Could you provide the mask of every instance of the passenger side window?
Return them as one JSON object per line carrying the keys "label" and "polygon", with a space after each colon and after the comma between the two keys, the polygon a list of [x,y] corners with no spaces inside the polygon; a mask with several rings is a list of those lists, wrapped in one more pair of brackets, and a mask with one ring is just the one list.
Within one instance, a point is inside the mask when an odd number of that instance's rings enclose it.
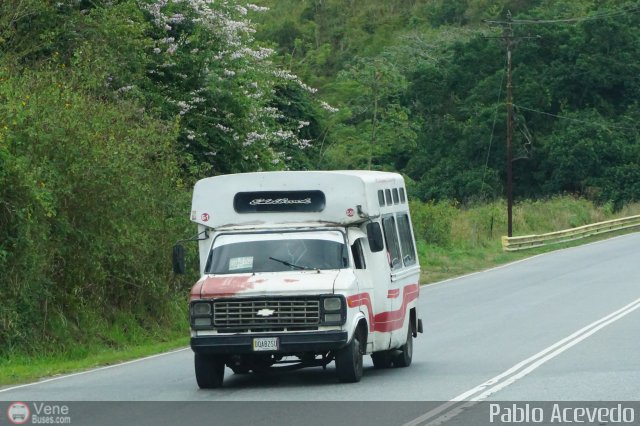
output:
{"label": "passenger side window", "polygon": [[395,220],[393,216],[389,216],[382,219],[383,230],[388,253],[390,257],[390,261],[391,269],[396,269],[402,266],[401,255],[395,223]]}
{"label": "passenger side window", "polygon": [[351,247],[354,263],[355,269],[366,269],[366,265],[364,253],[363,248],[363,238],[360,238],[355,241]]}
{"label": "passenger side window", "polygon": [[393,203],[391,192],[391,190],[389,189],[385,189],[386,203],[388,205],[392,205]]}
{"label": "passenger side window", "polygon": [[403,254],[403,264],[406,266],[412,265],[416,263],[415,249],[411,232],[409,218],[407,214],[399,214],[397,217],[401,249]]}

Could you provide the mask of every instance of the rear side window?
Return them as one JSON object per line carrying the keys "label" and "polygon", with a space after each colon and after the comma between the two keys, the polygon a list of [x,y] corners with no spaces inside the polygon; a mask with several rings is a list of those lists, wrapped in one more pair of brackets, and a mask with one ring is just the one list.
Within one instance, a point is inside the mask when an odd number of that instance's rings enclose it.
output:
{"label": "rear side window", "polygon": [[395,220],[393,216],[383,217],[382,222],[385,241],[390,258],[391,269],[396,269],[402,266],[401,255],[395,223]]}
{"label": "rear side window", "polygon": [[402,258],[404,266],[412,265],[416,263],[415,249],[411,232],[409,218],[407,214],[399,214],[397,217],[400,242],[402,254]]}

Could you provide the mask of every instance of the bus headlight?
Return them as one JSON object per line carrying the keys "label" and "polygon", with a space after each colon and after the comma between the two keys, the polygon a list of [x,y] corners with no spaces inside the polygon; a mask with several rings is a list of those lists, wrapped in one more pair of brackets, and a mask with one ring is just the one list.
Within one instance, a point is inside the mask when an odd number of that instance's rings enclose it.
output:
{"label": "bus headlight", "polygon": [[343,325],[346,320],[346,305],[344,297],[340,296],[331,296],[333,295],[322,298],[322,325]]}
{"label": "bus headlight", "polygon": [[325,298],[323,302],[323,307],[325,311],[340,311],[342,307],[342,299],[339,297],[328,297],[330,298]]}
{"label": "bus headlight", "polygon": [[194,316],[211,315],[211,309],[212,311],[211,303],[207,302],[194,302],[192,306],[192,313]]}
{"label": "bus headlight", "polygon": [[212,314],[213,310],[211,302],[207,301],[196,301],[192,302],[190,311],[191,315],[191,325],[194,327],[211,327],[213,323],[212,320]]}

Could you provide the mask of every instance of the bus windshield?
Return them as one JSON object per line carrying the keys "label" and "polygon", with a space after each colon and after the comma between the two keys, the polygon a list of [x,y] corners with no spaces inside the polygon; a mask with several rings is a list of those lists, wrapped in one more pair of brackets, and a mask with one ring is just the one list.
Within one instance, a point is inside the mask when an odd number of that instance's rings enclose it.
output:
{"label": "bus windshield", "polygon": [[343,234],[338,231],[308,231],[301,232],[264,233],[254,234],[226,234],[218,236],[214,242],[208,258],[205,273],[214,274],[252,273],[257,272],[276,272],[298,270],[328,270],[344,268],[348,266],[348,253]]}

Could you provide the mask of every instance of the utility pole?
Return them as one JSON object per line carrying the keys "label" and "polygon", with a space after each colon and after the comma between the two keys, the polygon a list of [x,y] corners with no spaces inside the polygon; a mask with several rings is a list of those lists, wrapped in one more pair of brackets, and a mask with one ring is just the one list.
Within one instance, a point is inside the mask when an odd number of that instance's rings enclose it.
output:
{"label": "utility pole", "polygon": [[513,234],[512,212],[513,208],[513,151],[512,147],[513,143],[513,104],[512,81],[512,50],[514,46],[513,28],[512,27],[513,22],[511,12],[507,10],[507,17],[506,21],[487,21],[485,22],[502,25],[502,36],[494,38],[501,38],[506,45],[507,63],[506,105],[507,111],[506,136],[506,185],[507,207],[507,236],[512,238]]}
{"label": "utility pole", "polygon": [[528,39],[539,39],[539,36],[525,36],[513,37],[513,24],[536,23],[532,21],[513,20],[510,11],[507,11],[507,17],[506,21],[484,21],[488,23],[500,25],[503,30],[501,37],[488,37],[491,38],[501,38],[504,42],[506,46],[507,60],[507,74],[506,97],[507,116],[506,131],[506,148],[507,152],[506,159],[506,175],[507,183],[506,187],[507,197],[507,233],[508,237],[512,237],[513,231],[512,213],[513,207],[513,141],[513,108],[512,75],[512,50],[515,44],[513,40]]}
{"label": "utility pole", "polygon": [[507,176],[507,233],[508,237],[512,237],[513,232],[512,219],[513,195],[513,155],[512,150],[513,128],[513,112],[512,89],[512,67],[511,52],[513,40],[512,19],[510,11],[507,11],[507,23],[504,29],[503,36],[506,42],[507,58],[507,88],[506,86],[507,126],[506,144],[507,152],[506,168]]}

